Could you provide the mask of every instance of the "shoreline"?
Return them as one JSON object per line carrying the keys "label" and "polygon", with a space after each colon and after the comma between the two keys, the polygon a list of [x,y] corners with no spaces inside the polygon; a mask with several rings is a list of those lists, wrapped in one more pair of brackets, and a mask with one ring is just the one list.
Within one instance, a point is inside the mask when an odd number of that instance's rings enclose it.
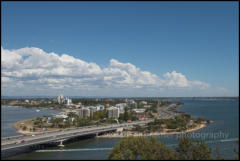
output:
{"label": "shoreline", "polygon": [[3,106],[6,107],[19,107],[29,109],[35,108],[36,109],[42,109],[47,110],[45,109],[50,110],[58,110],[63,111],[65,110],[61,108],[49,107],[39,107],[41,106],[37,107],[32,106],[34,107],[19,106],[21,105],[1,105],[1,109]]}
{"label": "shoreline", "polygon": [[[119,138],[127,136],[143,136],[166,135],[182,134],[187,133],[198,130],[205,127],[207,125],[205,124],[198,124],[196,127],[182,131],[177,131],[167,132],[169,131],[159,132],[145,133],[130,131],[125,132],[125,131],[120,133],[120,134],[116,132],[111,134],[108,133],[108,134],[98,136],[96,137],[103,138]],[[28,121],[33,119],[35,118],[29,118],[31,119],[22,120],[14,123],[13,126],[17,131],[18,133],[27,135],[40,134],[44,133],[45,132],[49,132],[57,130],[60,130],[58,129],[51,129],[51,128],[45,131],[36,131],[22,130],[20,124],[24,124],[28,125]],[[182,104],[176,104],[175,109],[176,111],[174,112],[179,113],[186,113],[184,112],[179,111],[179,107],[184,105]],[[43,108],[44,109],[44,107],[30,107],[31,108],[39,109]],[[15,107],[19,107],[28,108],[28,107],[20,106],[15,106]],[[59,109],[57,110],[64,111],[65,111],[65,109]],[[14,107],[14,106],[8,106],[10,107]],[[50,108],[45,108],[45,109],[49,109]],[[168,128],[167,130],[169,130]]]}
{"label": "shoreline", "polygon": [[56,130],[60,130],[60,127],[59,129],[57,128],[50,128],[50,131],[49,129],[45,131],[34,131],[22,130],[20,126],[21,126],[22,123],[26,125],[28,128],[28,126],[27,122],[33,120],[31,119],[35,119],[33,118],[30,119],[22,120],[14,123],[13,126],[17,131],[19,133],[24,135],[25,133],[25,135],[42,134],[46,132],[51,132]]}
{"label": "shoreline", "polygon": [[199,130],[207,126],[205,125],[207,124],[200,124],[200,125],[194,128],[185,130],[186,131],[178,132],[157,132],[146,134],[134,132],[132,133],[133,132],[127,133],[125,136],[123,133],[119,134],[117,132],[112,134],[107,134],[99,136],[96,137],[101,138],[119,138],[131,136],[137,137],[140,136],[157,136],[170,135],[181,134],[188,133]]}

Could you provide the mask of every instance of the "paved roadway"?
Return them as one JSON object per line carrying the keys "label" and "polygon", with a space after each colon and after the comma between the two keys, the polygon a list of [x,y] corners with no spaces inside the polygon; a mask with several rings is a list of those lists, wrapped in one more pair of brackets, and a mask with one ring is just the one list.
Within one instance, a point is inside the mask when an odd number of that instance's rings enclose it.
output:
{"label": "paved roadway", "polygon": [[[21,135],[12,137],[4,138],[1,139],[1,149],[4,150],[31,145],[43,143],[58,141],[71,138],[74,137],[83,135],[94,134],[101,132],[105,132],[113,130],[116,130],[117,128],[130,126],[138,124],[144,124],[153,121],[153,119],[146,119],[148,120],[140,121],[135,121],[130,123],[116,124],[101,126],[91,126],[74,128],[70,128],[62,130],[57,130],[49,132],[45,132],[40,134],[33,135]],[[22,139],[23,140],[25,141],[21,143]]]}
{"label": "paved roadway", "polygon": [[175,107],[176,107],[176,104],[170,104],[172,105],[158,107],[157,110],[160,115],[159,118],[161,119],[165,119],[176,118],[174,117],[180,114],[175,112],[174,112],[170,110],[170,108]]}

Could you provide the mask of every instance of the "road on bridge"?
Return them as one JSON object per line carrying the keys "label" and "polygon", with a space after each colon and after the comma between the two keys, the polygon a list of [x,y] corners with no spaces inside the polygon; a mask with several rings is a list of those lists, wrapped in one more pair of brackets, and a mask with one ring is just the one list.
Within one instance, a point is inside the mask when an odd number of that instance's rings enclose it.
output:
{"label": "road on bridge", "polygon": [[[101,132],[105,132],[109,131],[114,130],[121,127],[126,127],[135,125],[140,124],[145,124],[149,122],[153,121],[153,119],[146,119],[148,120],[140,121],[135,121],[130,123],[116,124],[107,125],[101,126],[89,126],[85,127],[71,128],[46,132],[40,134],[32,135],[22,135],[14,137],[4,138],[2,138],[1,149],[4,150],[31,145],[44,143],[62,140],[68,139],[73,137],[85,135],[94,134]],[[24,142],[20,141],[24,140]]]}

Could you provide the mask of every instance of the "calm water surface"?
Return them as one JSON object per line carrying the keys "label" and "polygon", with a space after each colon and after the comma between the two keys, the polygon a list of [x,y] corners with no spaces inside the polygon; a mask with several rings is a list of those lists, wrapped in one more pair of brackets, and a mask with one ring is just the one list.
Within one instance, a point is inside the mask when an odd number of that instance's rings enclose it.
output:
{"label": "calm water surface", "polygon": [[[206,127],[197,131],[190,133],[193,138],[204,140],[214,151],[217,147],[221,155],[228,159],[234,159],[235,155],[234,150],[236,147],[235,141],[239,139],[239,104],[237,100],[221,101],[223,100],[212,101],[188,100],[184,100],[184,105],[178,109],[194,116],[206,118],[215,122]],[[94,138],[85,140],[66,145],[62,148],[58,147],[46,149],[50,151],[40,152],[34,152],[23,154],[8,158],[9,159],[63,159],[83,159],[107,159],[110,149],[116,145],[120,139],[116,138]],[[182,136],[180,135],[166,135],[164,136],[158,136],[157,139],[164,143],[167,146],[171,147],[175,147],[177,143],[177,138]],[[2,132],[10,126],[10,122],[5,121],[4,119],[9,119],[8,117],[2,117]],[[11,115],[16,115],[15,111],[10,111],[13,112]],[[27,111],[25,111],[25,115],[29,115]],[[2,116],[3,116],[4,110],[2,110]],[[11,129],[7,131],[10,133]],[[60,151],[53,151],[55,150],[62,150]],[[13,136],[16,133],[12,133]],[[24,115],[24,112],[21,114]]]}
{"label": "calm water surface", "polygon": [[42,116],[47,115],[56,114],[60,112],[59,110],[54,110],[42,109],[41,108],[39,112],[36,112],[37,108],[28,108],[9,106],[2,106],[1,109],[1,137],[5,137],[10,136],[20,135],[14,127],[13,129],[13,124],[18,121]]}

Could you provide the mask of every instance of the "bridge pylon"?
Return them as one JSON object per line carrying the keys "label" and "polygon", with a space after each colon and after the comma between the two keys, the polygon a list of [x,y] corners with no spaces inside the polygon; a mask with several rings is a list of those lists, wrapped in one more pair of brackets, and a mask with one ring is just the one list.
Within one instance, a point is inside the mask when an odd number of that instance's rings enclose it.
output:
{"label": "bridge pylon", "polygon": [[63,142],[65,140],[60,140],[60,144],[57,146],[64,147]]}

